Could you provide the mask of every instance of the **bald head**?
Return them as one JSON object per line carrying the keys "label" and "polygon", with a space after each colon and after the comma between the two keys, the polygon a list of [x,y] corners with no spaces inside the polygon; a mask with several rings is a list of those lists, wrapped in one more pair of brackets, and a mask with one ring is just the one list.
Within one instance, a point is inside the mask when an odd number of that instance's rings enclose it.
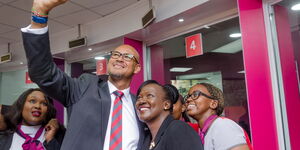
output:
{"label": "bald head", "polygon": [[139,54],[135,48],[130,45],[126,44],[124,44],[119,46],[114,50],[119,51],[125,50],[128,51],[131,55],[132,53],[138,62],[139,63],[140,62],[140,58]]}

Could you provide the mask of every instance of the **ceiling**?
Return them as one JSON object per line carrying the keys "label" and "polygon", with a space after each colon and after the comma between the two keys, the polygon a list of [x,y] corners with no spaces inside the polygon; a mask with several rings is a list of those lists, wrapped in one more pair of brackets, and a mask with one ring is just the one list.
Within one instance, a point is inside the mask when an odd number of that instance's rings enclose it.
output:
{"label": "ceiling", "polygon": [[[159,45],[164,48],[164,59],[176,58],[180,57],[185,59],[185,37],[199,33],[201,33],[203,38],[203,45],[204,53],[211,52],[215,52],[218,48],[218,53],[222,53],[233,54],[242,51],[242,45],[241,38],[231,38],[228,36],[232,33],[240,33],[239,23],[239,19],[240,18],[236,17],[231,19],[209,26],[209,29],[205,28],[200,29],[186,34],[181,35],[177,37],[157,43]],[[96,68],[96,61],[94,58],[92,58],[77,62],[83,64],[83,69],[87,72],[95,72]]]}
{"label": "ceiling", "polygon": [[210,26],[206,28],[204,28],[173,38],[159,43],[158,45],[162,46],[164,49],[164,57],[165,59],[185,56],[185,37],[200,33],[202,34],[202,38],[203,48],[204,53],[213,51],[215,52],[218,48],[218,52],[223,53],[235,53],[242,50],[242,44],[240,38],[231,38],[228,36],[232,33],[240,33],[239,22],[239,20],[237,16],[236,18],[230,19]]}
{"label": "ceiling", "polygon": [[[65,30],[76,27],[79,24],[87,23],[106,16],[115,12],[123,8],[133,4],[140,0],[70,0],[70,1],[56,8],[50,13],[49,18],[50,34],[56,33]],[[30,18],[31,14],[30,12],[32,4],[32,0],[0,0],[0,45],[11,43],[17,43],[21,41],[21,37],[20,28],[27,26],[30,22]]]}

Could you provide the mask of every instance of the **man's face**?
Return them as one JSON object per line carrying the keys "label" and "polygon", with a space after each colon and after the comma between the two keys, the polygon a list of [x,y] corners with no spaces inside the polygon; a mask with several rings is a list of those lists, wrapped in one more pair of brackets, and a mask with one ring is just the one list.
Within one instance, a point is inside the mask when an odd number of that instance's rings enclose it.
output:
{"label": "man's face", "polygon": [[140,71],[140,64],[138,64],[139,59],[139,55],[138,54],[134,48],[128,45],[121,45],[115,49],[115,51],[121,53],[122,55],[125,54],[131,54],[136,58],[134,58],[130,60],[126,60],[121,56],[117,58],[113,58],[111,57],[108,63],[108,72],[111,78],[116,79],[131,79],[132,76]]}

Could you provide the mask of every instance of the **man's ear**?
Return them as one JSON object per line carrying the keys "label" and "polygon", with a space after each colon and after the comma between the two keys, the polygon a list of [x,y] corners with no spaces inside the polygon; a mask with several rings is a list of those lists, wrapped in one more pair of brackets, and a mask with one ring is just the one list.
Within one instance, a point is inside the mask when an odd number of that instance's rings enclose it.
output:
{"label": "man's ear", "polygon": [[135,74],[139,73],[141,69],[141,65],[140,64],[136,64],[135,66],[134,73]]}
{"label": "man's ear", "polygon": [[170,101],[166,100],[163,105],[164,105],[164,110],[170,110],[171,105]]}
{"label": "man's ear", "polygon": [[213,109],[213,110],[217,108],[219,102],[217,101],[219,100],[211,100],[210,104],[210,108]]}

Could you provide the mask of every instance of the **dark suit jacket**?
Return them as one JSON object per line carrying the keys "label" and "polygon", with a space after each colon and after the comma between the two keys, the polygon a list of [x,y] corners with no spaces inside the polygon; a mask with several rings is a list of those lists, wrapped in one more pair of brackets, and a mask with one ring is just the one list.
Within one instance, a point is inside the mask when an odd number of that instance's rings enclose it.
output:
{"label": "dark suit jacket", "polygon": [[[71,78],[63,72],[54,64],[50,50],[48,33],[40,35],[38,35],[27,33],[22,33],[24,46],[28,63],[28,69],[31,80],[38,84],[41,89],[50,96],[58,100],[66,107],[71,109],[69,121],[66,134],[61,149],[64,150],[83,150],[87,149],[94,150],[102,150],[103,148],[110,110],[111,102],[111,98],[110,96],[107,82],[94,75],[85,74],[77,78]],[[142,123],[137,119],[139,123],[140,135],[140,140],[143,140],[143,130]],[[135,104],[135,97],[132,95],[133,104]]]}
{"label": "dark suit jacket", "polygon": [[[46,149],[47,150],[59,150],[61,145],[63,136],[64,136],[64,132],[60,130],[58,130],[57,134],[55,135],[55,139],[54,137],[49,143],[44,142],[43,144]],[[11,132],[9,133],[0,133],[0,150],[9,150],[11,146],[13,138],[13,134],[15,133]],[[22,144],[21,142],[20,144]]]}
{"label": "dark suit jacket", "polygon": [[[179,120],[174,120],[174,119],[170,114],[164,121],[159,129],[157,134],[154,140],[155,144],[155,147],[151,150],[203,150],[203,146],[199,136],[198,135],[194,130],[194,129],[184,122]],[[145,136],[146,136],[142,147],[142,150],[149,150],[150,143],[152,138],[150,132],[151,131],[147,132]]]}

